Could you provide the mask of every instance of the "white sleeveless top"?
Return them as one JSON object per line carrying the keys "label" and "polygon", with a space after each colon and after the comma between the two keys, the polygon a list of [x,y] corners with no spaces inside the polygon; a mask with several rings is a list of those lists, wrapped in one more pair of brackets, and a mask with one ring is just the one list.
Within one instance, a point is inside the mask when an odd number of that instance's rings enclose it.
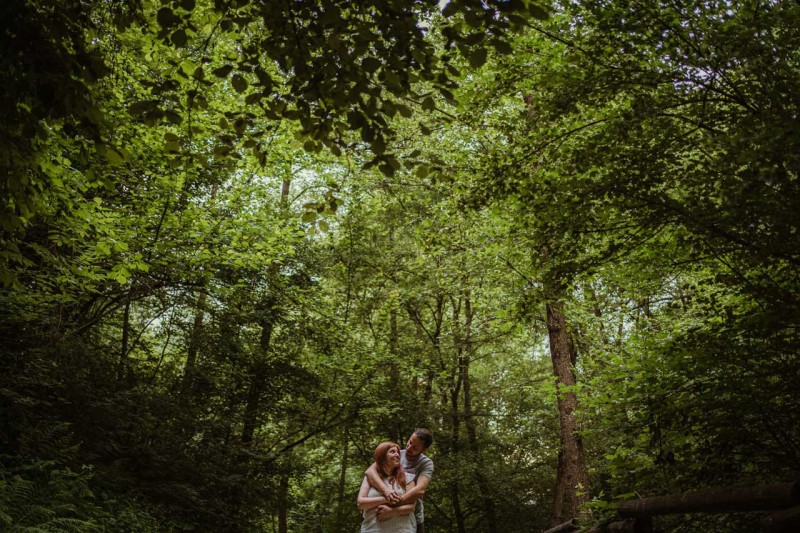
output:
{"label": "white sleeveless top", "polygon": [[[377,507],[363,511],[363,518],[361,526],[361,533],[416,533],[416,519],[413,511],[406,515],[393,518],[389,520],[381,522],[377,522],[376,511]],[[368,497],[381,496],[381,492],[371,486],[368,493]],[[411,483],[415,477],[411,474],[406,474],[406,482]],[[399,487],[393,487],[398,494],[403,494],[404,490]],[[388,484],[388,479],[383,480]]]}

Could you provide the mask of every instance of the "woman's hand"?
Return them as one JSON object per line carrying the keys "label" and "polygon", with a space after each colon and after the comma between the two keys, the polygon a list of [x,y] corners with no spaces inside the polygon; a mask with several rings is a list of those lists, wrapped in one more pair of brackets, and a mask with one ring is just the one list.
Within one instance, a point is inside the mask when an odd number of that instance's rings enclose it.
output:
{"label": "woman's hand", "polygon": [[394,515],[394,509],[388,505],[379,505],[376,510],[376,517],[379,522],[383,522],[391,519]]}
{"label": "woman's hand", "polygon": [[402,498],[398,493],[393,490],[388,490],[383,494],[389,504],[394,505],[399,504]]}
{"label": "woman's hand", "polygon": [[376,517],[379,522],[383,522],[392,518],[406,515],[412,513],[415,508],[415,504],[406,504],[398,506],[392,506],[385,504],[378,506],[376,510]]}

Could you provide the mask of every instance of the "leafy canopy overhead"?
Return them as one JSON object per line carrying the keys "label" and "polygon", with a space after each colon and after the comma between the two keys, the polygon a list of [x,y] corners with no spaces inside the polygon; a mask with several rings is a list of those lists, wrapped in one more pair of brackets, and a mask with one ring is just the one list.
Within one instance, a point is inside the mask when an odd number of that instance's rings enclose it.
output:
{"label": "leafy canopy overhead", "polygon": [[[487,45],[506,53],[511,51],[504,38],[510,28],[522,25],[530,16],[546,18],[546,11],[537,4],[524,1],[501,1],[453,0],[442,7],[438,1],[405,0],[262,2],[214,0],[213,5],[192,0],[163,1],[156,17],[160,30],[157,36],[174,46],[200,55],[200,64],[190,75],[208,85],[209,71],[217,78],[228,79],[234,91],[244,94],[249,107],[270,119],[298,120],[314,151],[325,145],[338,153],[344,131],[357,129],[380,157],[384,153],[385,137],[393,133],[388,121],[396,114],[411,117],[410,104],[420,103],[429,96],[420,87],[430,88],[450,99],[460,73],[452,64],[456,48],[476,67],[486,62]],[[236,49],[220,57],[210,54],[214,41],[224,37],[236,41]],[[434,20],[444,20],[436,26],[445,45],[438,51],[429,32]]]}
{"label": "leafy canopy overhead", "polygon": [[[474,66],[486,62],[488,46],[506,54],[511,48],[504,40],[509,29],[546,14],[542,6],[526,1],[451,1],[442,7],[438,1],[343,1],[147,0],[109,5],[103,1],[9,0],[0,7],[0,15],[8,24],[0,34],[4,54],[0,59],[0,97],[4,102],[0,117],[6,126],[0,134],[0,220],[3,230],[22,237],[35,217],[77,204],[88,191],[101,186],[112,188],[119,177],[86,164],[94,155],[118,168],[131,159],[106,103],[112,100],[138,123],[153,128],[164,125],[182,129],[184,133],[168,132],[166,152],[175,153],[195,136],[217,137],[224,144],[247,133],[254,148],[263,136],[263,129],[248,126],[266,121],[286,121],[298,124],[297,134],[307,151],[318,152],[327,146],[335,155],[347,144],[345,132],[356,130],[375,156],[371,163],[390,175],[400,168],[399,160],[386,149],[393,134],[392,116],[411,117],[416,103],[431,111],[437,93],[449,99],[461,73],[452,64],[459,54],[467,55]],[[3,263],[21,261],[15,243],[3,240]],[[78,155],[53,166],[47,153],[63,150]],[[240,154],[223,146],[214,151],[215,158],[235,160]],[[221,90],[231,94],[239,102],[212,107]],[[203,114],[218,117],[201,127],[196,118]],[[6,284],[11,278],[3,265],[0,274]],[[256,155],[263,166],[267,157],[263,149]]]}

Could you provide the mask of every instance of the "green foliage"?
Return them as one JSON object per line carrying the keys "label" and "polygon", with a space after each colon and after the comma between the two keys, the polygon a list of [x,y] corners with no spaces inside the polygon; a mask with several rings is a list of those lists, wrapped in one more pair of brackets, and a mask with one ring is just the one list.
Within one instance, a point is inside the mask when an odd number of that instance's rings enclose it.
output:
{"label": "green foliage", "polygon": [[4,531],[23,532],[56,531],[83,532],[112,530],[119,531],[158,531],[157,522],[132,500],[123,506],[97,498],[88,486],[92,471],[86,467],[77,472],[61,467],[51,460],[22,465],[12,468],[0,467],[0,522]]}
{"label": "green foliage", "polygon": [[[798,6],[794,3],[558,3],[550,9],[528,1],[283,2],[143,0],[134,4],[13,0],[0,6],[0,100],[0,167],[0,454],[0,522],[10,530],[226,531],[346,531],[359,527],[353,499],[376,443],[388,438],[402,443],[416,425],[434,429],[436,474],[425,498],[428,530],[527,530],[550,523],[559,450],[559,421],[544,322],[544,304],[563,300],[574,345],[580,425],[592,482],[591,523],[607,521],[618,498],[796,477],[800,437],[798,263]],[[663,528],[744,529],[751,516],[698,523],[678,516]]]}

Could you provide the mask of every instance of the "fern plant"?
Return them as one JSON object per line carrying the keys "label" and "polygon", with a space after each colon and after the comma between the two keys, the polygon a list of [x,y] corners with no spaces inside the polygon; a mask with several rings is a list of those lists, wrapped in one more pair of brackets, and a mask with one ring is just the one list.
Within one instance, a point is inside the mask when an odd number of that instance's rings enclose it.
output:
{"label": "fern plant", "polygon": [[102,512],[92,501],[94,497],[87,484],[88,470],[83,472],[74,472],[68,469],[60,469],[53,461],[41,461],[16,469],[13,473],[0,466],[0,525],[4,531],[24,532],[45,531],[49,532],[58,531],[76,532],[101,531],[101,526],[93,519]]}
{"label": "fern plant", "polygon": [[90,488],[91,468],[85,466],[79,473],[60,466],[55,461],[39,461],[12,469],[6,468],[0,461],[0,531],[17,533],[54,532],[82,533],[104,531],[145,533],[170,530],[160,525],[156,519],[135,500],[130,498],[108,499],[98,499]]}

